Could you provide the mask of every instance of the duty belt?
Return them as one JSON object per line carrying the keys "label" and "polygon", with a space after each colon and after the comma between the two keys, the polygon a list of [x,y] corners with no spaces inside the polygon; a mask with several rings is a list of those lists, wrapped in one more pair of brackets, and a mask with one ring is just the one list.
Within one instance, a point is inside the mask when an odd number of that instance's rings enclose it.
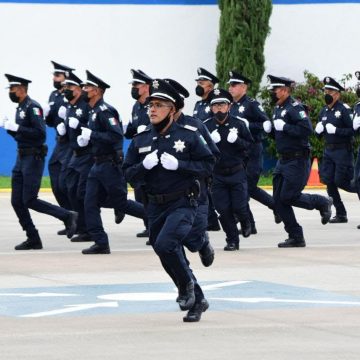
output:
{"label": "duty belt", "polygon": [[231,175],[242,169],[244,169],[244,165],[243,164],[239,164],[233,167],[223,168],[215,168],[214,171],[216,174],[225,175]]}
{"label": "duty belt", "polygon": [[92,151],[88,148],[77,148],[79,149],[74,149],[73,151],[73,155],[77,157],[79,157],[90,153]]}
{"label": "duty belt", "polygon": [[185,189],[187,190],[183,190],[175,192],[163,194],[151,194],[147,193],[147,197],[149,202],[156,204],[165,204],[169,202],[177,200],[183,197],[184,196],[193,196],[197,197],[199,195],[197,194],[193,194],[193,191],[190,189]]}
{"label": "duty belt", "polygon": [[44,157],[47,155],[47,145],[43,145],[39,147],[20,148],[17,149],[18,154],[21,158],[23,156],[36,155]]}
{"label": "duty belt", "polygon": [[332,150],[337,149],[345,149],[352,150],[352,144],[350,143],[328,143],[326,144],[325,145],[326,149]]}
{"label": "duty belt", "polygon": [[293,152],[288,152],[279,154],[279,158],[282,160],[289,160],[299,158],[308,158],[310,154],[310,150],[308,149],[304,149],[306,150],[302,150]]}
{"label": "duty belt", "polygon": [[96,164],[100,164],[105,162],[109,162],[115,160],[115,154],[104,154],[106,155],[102,155],[94,156],[94,161]]}

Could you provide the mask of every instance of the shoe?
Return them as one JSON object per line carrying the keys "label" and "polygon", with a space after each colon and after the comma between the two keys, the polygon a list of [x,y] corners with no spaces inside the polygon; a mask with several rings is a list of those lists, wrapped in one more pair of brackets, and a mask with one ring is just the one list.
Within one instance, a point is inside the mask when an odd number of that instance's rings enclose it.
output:
{"label": "shoe", "polygon": [[148,246],[151,246],[151,244],[150,240],[147,240],[145,244]]}
{"label": "shoe", "polygon": [[66,228],[62,230],[59,230],[57,233],[57,235],[67,235],[67,231]]}
{"label": "shoe", "polygon": [[330,197],[327,198],[328,201],[326,205],[325,205],[320,209],[321,221],[323,225],[327,224],[330,220],[331,223],[330,217],[331,219],[331,208],[333,204],[333,199]]}
{"label": "shoe", "polygon": [[136,237],[141,238],[145,237],[149,237],[149,231],[146,229],[141,232],[136,234]]}
{"label": "shoe", "polygon": [[251,224],[249,220],[248,220],[244,222],[241,222],[241,233],[244,238],[246,238],[250,236],[251,234]]}
{"label": "shoe", "polygon": [[194,283],[195,282],[191,281],[186,285],[185,289],[180,289],[179,292],[179,298],[178,302],[179,306],[182,311],[189,310],[193,307],[195,302]]}
{"label": "shoe", "polygon": [[234,251],[239,250],[239,244],[233,243],[229,243],[224,247],[224,251]]}
{"label": "shoe", "polygon": [[65,224],[67,231],[67,236],[70,240],[73,237],[76,232],[77,225],[78,213],[70,210],[69,215],[65,223]]}
{"label": "shoe", "polygon": [[110,249],[108,245],[105,245],[101,246],[95,243],[95,244],[90,247],[86,249],[82,250],[82,254],[110,254]]}
{"label": "shoe", "polygon": [[330,218],[329,223],[347,223],[348,221],[348,219],[346,215],[338,215],[334,216],[331,220]]}
{"label": "shoe", "polygon": [[186,322],[199,322],[201,318],[203,312],[204,312],[209,308],[209,304],[207,300],[205,298],[200,301],[202,302],[195,303],[193,307],[190,309],[185,317],[183,317],[183,321]]}
{"label": "shoe", "polygon": [[125,217],[125,213],[121,212],[118,210],[114,209],[115,221],[116,224],[120,224],[122,222]]}
{"label": "shoe", "polygon": [[288,238],[283,242],[279,243],[278,246],[280,248],[287,248],[300,247],[304,247],[306,246],[305,239],[303,238],[296,239],[292,238]]}
{"label": "shoe", "polygon": [[274,210],[273,214],[274,212],[274,219],[276,224],[280,224],[282,221],[282,220],[279,214],[277,214]]}
{"label": "shoe", "polygon": [[80,234],[71,238],[71,242],[86,242],[93,241],[91,237],[88,233],[80,233]]}
{"label": "shoe", "polygon": [[27,240],[16,246],[15,245],[15,250],[39,250],[43,248],[41,240],[31,241],[33,240],[28,239]]}
{"label": "shoe", "polygon": [[252,235],[257,234],[257,230],[255,224],[251,224],[251,234],[254,234]]}
{"label": "shoe", "polygon": [[213,248],[209,242],[207,242],[207,244],[199,251],[199,255],[202,263],[205,267],[207,267],[211,266],[214,260],[214,257],[215,253]]}

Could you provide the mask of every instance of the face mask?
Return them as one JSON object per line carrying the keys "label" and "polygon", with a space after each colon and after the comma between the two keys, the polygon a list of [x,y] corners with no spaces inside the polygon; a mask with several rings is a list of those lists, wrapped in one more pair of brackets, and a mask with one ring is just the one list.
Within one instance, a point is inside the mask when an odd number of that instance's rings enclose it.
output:
{"label": "face mask", "polygon": [[224,113],[220,111],[214,114],[215,119],[219,122],[223,122],[227,117],[228,116],[228,112],[226,112]]}
{"label": "face mask", "polygon": [[200,96],[200,97],[204,95],[204,88],[199,85],[197,85],[197,87],[195,89],[196,95]]}
{"label": "face mask", "polygon": [[54,81],[53,84],[54,88],[57,88],[55,89],[60,90],[62,86],[60,81]]}
{"label": "face mask", "polygon": [[271,93],[270,91],[271,102],[272,104],[276,104],[279,99],[276,94],[276,93],[272,91]]}
{"label": "face mask", "polygon": [[81,99],[82,99],[86,102],[88,103],[90,100],[89,96],[88,98],[88,93],[86,91],[82,91],[81,95]]}
{"label": "face mask", "polygon": [[9,92],[9,97],[11,101],[15,103],[19,103],[20,98],[17,96],[15,92]]}
{"label": "face mask", "polygon": [[169,124],[170,120],[170,113],[169,113],[166,118],[159,123],[157,124],[153,124],[154,129],[159,133]]}
{"label": "face mask", "polygon": [[356,94],[360,99],[360,88],[357,88],[356,90]]}
{"label": "face mask", "polygon": [[131,90],[131,95],[133,99],[138,100],[140,97],[139,93],[139,89],[135,87],[132,87]]}
{"label": "face mask", "polygon": [[325,94],[325,98],[324,96],[325,102],[328,106],[329,105],[332,103],[334,99],[333,98],[330,94]]}
{"label": "face mask", "polygon": [[68,101],[72,101],[75,97],[73,93],[73,90],[67,89],[65,89],[64,92],[64,96]]}

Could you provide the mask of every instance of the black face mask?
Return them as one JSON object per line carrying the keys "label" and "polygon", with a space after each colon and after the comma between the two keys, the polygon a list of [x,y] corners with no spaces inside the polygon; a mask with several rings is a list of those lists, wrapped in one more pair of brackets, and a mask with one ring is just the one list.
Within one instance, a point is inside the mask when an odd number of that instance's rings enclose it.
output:
{"label": "black face mask", "polygon": [[9,92],[9,97],[11,101],[15,103],[19,103],[20,99],[16,94],[15,92]]}
{"label": "black face mask", "polygon": [[81,99],[88,103],[90,100],[89,96],[88,98],[88,93],[86,91],[82,91],[81,95]]}
{"label": "black face mask", "polygon": [[57,88],[55,89],[60,90],[62,87],[62,85],[60,81],[53,81],[53,84],[54,88]]}
{"label": "black face mask", "polygon": [[64,91],[64,96],[68,101],[72,101],[75,97],[73,91],[74,90],[66,89]]}
{"label": "black face mask", "polygon": [[214,114],[215,119],[219,122],[223,122],[227,117],[228,116],[228,112],[226,112],[224,113],[220,111]]}
{"label": "black face mask", "polygon": [[199,85],[197,85],[195,89],[196,95],[200,96],[200,97],[204,95],[204,88]]}
{"label": "black face mask", "polygon": [[139,89],[135,87],[132,87],[131,90],[131,95],[133,99],[138,100],[140,97],[139,93]]}
{"label": "black face mask", "polygon": [[270,91],[271,102],[274,106],[275,105],[279,99],[276,94],[276,93],[272,91],[271,93]]}
{"label": "black face mask", "polygon": [[154,129],[159,133],[169,124],[170,120],[170,113],[169,113],[166,118],[159,123],[157,124],[153,124]]}
{"label": "black face mask", "polygon": [[357,88],[356,90],[356,94],[360,99],[360,88]]}
{"label": "black face mask", "polygon": [[333,102],[334,98],[329,94],[325,94],[325,98],[324,96],[325,102],[328,106],[329,105]]}

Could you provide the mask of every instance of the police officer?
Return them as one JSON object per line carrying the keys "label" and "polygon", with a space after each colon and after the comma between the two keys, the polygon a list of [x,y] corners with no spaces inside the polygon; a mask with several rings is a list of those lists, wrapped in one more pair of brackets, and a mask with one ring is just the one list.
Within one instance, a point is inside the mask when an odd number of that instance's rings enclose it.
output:
{"label": "police officer", "polygon": [[[229,91],[233,98],[233,103],[230,109],[230,114],[235,117],[244,122],[249,129],[254,140],[248,151],[246,166],[246,170],[249,196],[263,204],[274,211],[274,201],[271,195],[257,186],[262,171],[263,159],[263,148],[262,143],[264,131],[263,128],[263,123],[269,121],[269,119],[262,107],[255,99],[250,98],[247,94],[248,87],[252,81],[238,72],[230,70],[228,83],[229,85]],[[257,231],[253,215],[249,207],[249,211],[251,226],[251,233],[256,235]],[[280,223],[280,218],[275,214],[275,222]]]}
{"label": "police officer", "polygon": [[141,218],[145,218],[144,207],[140,204],[127,199],[127,185],[121,168],[122,160],[123,131],[119,121],[118,113],[114,108],[106,103],[103,98],[106,89],[111,88],[108,84],[87,70],[87,79],[83,89],[85,91],[84,98],[88,103],[90,108],[88,123],[88,127],[81,127],[81,133],[77,138],[78,145],[83,148],[88,146],[90,142],[94,160],[94,164],[91,168],[87,180],[85,198],[85,219],[88,233],[95,244],[81,252],[84,254],[109,254],[110,250],[108,237],[103,227],[100,213],[101,207],[105,207],[117,209],[121,212],[126,213]]}
{"label": "police officer", "polygon": [[354,132],[350,107],[340,101],[340,92],[345,90],[337,81],[330,77],[325,77],[323,81],[324,83],[324,99],[326,104],[319,113],[319,121],[316,126],[315,132],[319,137],[324,135],[325,145],[324,152],[320,167],[320,176],[323,183],[327,185],[327,193],[332,197],[336,211],[336,215],[328,222],[332,223],[348,223],[346,210],[339,193],[338,187],[350,192],[357,192],[356,187],[351,181],[354,174],[353,162],[354,162],[352,149]]}
{"label": "police officer", "polygon": [[[306,246],[302,227],[297,223],[292,206],[298,207],[310,210],[316,209],[320,211],[322,224],[327,224],[331,216],[331,211],[332,199],[316,194],[303,194],[302,192],[307,182],[310,172],[310,150],[309,137],[312,132],[312,128],[311,123],[301,103],[294,100],[291,96],[291,89],[293,81],[287,78],[268,75],[270,83],[271,95],[272,101],[275,105],[273,113],[273,133],[279,158],[273,173],[273,195],[275,203],[275,209],[284,223],[285,231],[289,234],[289,238],[277,245],[281,248],[300,247]],[[264,122],[264,130],[270,133],[269,123]]]}
{"label": "police officer", "polygon": [[199,67],[197,70],[198,77],[195,80],[197,83],[195,90],[197,96],[201,97],[201,100],[197,101],[194,108],[193,116],[199,119],[204,122],[204,121],[212,116],[208,97],[211,91],[214,89],[215,85],[219,83],[219,79],[204,68]]}
{"label": "police officer", "polygon": [[29,209],[55,217],[64,222],[67,229],[67,235],[70,239],[76,230],[77,213],[59,207],[39,199],[38,197],[47,149],[45,142],[46,135],[42,109],[38,103],[30,98],[27,93],[28,89],[28,85],[31,81],[14,75],[4,74],[9,83],[9,96],[12,101],[18,104],[15,115],[15,119],[7,119],[3,125],[6,130],[15,140],[18,146],[16,163],[12,172],[12,187],[11,202],[15,212],[24,231],[26,232],[27,240],[16,246],[14,250],[19,250],[42,249],[42,243],[38,231],[35,227],[30,214]]}
{"label": "police officer", "polygon": [[149,101],[150,120],[152,125],[134,138],[128,150],[123,168],[130,183],[141,181],[145,181],[148,202],[147,211],[149,219],[150,241],[164,268],[171,277],[179,290],[178,302],[181,310],[189,310],[183,321],[188,322],[199,321],[202,314],[209,306],[191,270],[184,257],[182,242],[190,231],[196,214],[197,206],[197,198],[199,190],[195,180],[200,177],[209,176],[213,169],[214,158],[208,147],[200,138],[196,130],[181,126],[174,122],[174,115],[181,100],[176,90],[164,81],[156,78],[152,84]]}
{"label": "police officer", "polygon": [[247,238],[251,232],[251,227],[248,209],[248,191],[245,164],[248,149],[253,141],[250,131],[243,121],[241,121],[229,114],[232,101],[232,97],[230,93],[223,89],[214,89],[209,95],[211,110],[214,115],[204,123],[209,129],[212,138],[219,148],[221,155],[219,160],[216,164],[214,170],[214,178],[212,191],[216,209],[220,215],[220,219],[223,229],[226,234],[226,240],[227,244],[224,248],[225,251],[234,251],[239,249],[239,233],[236,224],[238,219],[240,222],[242,235]]}
{"label": "police officer", "polygon": [[[141,70],[137,70],[131,69],[131,73],[133,78],[132,81],[131,94],[132,98],[136,100],[135,104],[133,106],[131,119],[127,125],[123,125],[124,129],[124,134],[127,139],[132,139],[136,134],[141,132],[145,130],[146,126],[150,125],[150,122],[146,105],[147,105],[146,100],[149,95],[149,88],[152,80],[146,73]],[[137,201],[142,202],[142,192],[139,187],[134,189],[135,199]],[[136,237],[148,237],[149,233],[146,221],[145,224],[144,222],[145,228],[142,232],[137,233]],[[145,244],[150,245],[150,243],[148,242]]]}
{"label": "police officer", "polygon": [[[71,150],[69,146],[68,137],[59,135],[58,126],[63,121],[65,117],[67,100],[64,98],[63,83],[74,69],[65,65],[60,64],[54,61],[51,61],[54,67],[53,74],[53,85],[55,89],[50,95],[48,102],[44,107],[44,114],[46,125],[55,129],[56,133],[56,144],[49,160],[48,167],[51,185],[52,190],[56,200],[61,207],[69,209],[71,208],[70,200],[67,196],[66,183],[66,172],[67,164],[71,156]],[[59,235],[66,235],[66,229],[58,231]],[[62,129],[62,124],[59,128]]]}

